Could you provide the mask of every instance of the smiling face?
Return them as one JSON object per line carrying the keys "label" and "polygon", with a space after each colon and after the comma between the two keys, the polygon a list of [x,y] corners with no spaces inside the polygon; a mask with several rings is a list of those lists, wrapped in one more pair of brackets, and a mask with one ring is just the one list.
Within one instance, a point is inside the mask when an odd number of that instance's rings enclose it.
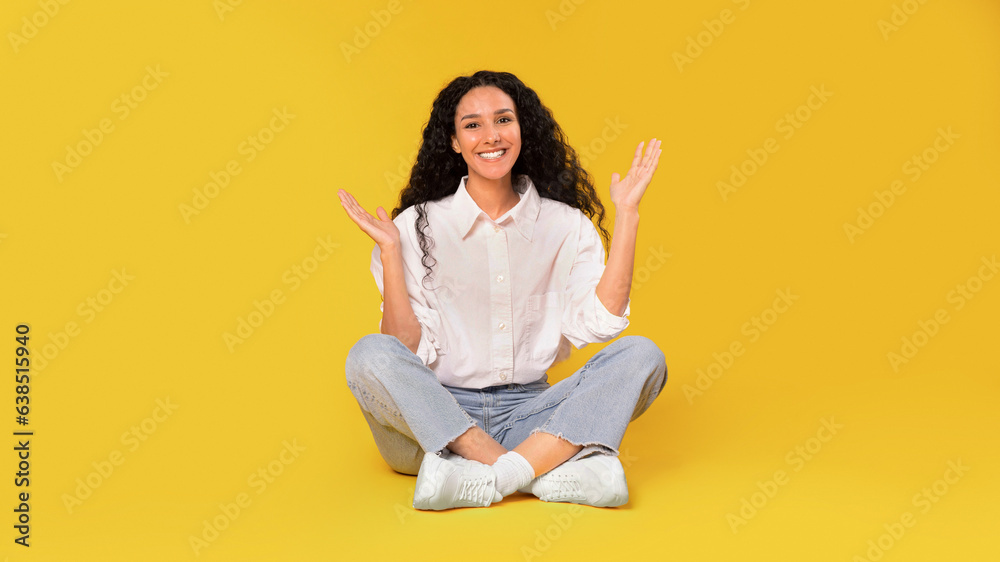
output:
{"label": "smiling face", "polygon": [[511,97],[495,86],[483,86],[472,89],[464,95],[457,106],[455,118],[455,133],[452,137],[452,149],[461,153],[468,166],[470,183],[478,184],[483,180],[504,180],[509,186],[511,170],[519,154],[521,145],[520,126],[517,117],[515,104]]}

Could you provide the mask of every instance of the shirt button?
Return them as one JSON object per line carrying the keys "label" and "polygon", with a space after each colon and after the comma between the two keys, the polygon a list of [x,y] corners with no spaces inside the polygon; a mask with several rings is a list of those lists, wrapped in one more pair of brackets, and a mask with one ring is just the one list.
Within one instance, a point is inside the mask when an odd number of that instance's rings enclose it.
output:
{"label": "shirt button", "polygon": [[499,378],[502,380],[506,380],[507,377],[506,374],[501,374]]}
{"label": "shirt button", "polygon": [[501,331],[502,330],[505,328],[505,324],[502,322],[501,321],[498,325],[498,327]]}
{"label": "shirt button", "polygon": [[502,283],[504,279],[503,275],[498,275],[496,278],[497,282]]}
{"label": "shirt button", "polygon": [[502,231],[502,228],[498,225],[494,225],[494,231],[498,233]]}

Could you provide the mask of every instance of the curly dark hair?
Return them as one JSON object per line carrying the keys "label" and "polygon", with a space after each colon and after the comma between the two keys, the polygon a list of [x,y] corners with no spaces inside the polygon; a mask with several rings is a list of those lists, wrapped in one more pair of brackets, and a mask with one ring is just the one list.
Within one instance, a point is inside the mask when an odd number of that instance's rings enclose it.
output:
{"label": "curly dark hair", "polygon": [[469,173],[462,155],[451,150],[451,138],[455,133],[455,118],[458,104],[465,94],[476,87],[495,86],[512,98],[520,125],[521,137],[521,151],[511,171],[512,176],[526,174],[535,185],[539,196],[562,202],[580,210],[593,220],[595,216],[607,251],[611,237],[603,225],[605,210],[595,190],[592,177],[580,164],[575,150],[568,144],[565,134],[536,93],[512,73],[482,70],[471,75],[455,78],[436,96],[428,123],[424,126],[420,148],[408,182],[400,194],[399,204],[392,212],[392,218],[411,206],[416,206],[417,217],[415,225],[425,271],[424,282],[430,278],[435,260],[429,255],[434,241],[427,232],[428,226],[425,204],[455,194],[462,177]]}

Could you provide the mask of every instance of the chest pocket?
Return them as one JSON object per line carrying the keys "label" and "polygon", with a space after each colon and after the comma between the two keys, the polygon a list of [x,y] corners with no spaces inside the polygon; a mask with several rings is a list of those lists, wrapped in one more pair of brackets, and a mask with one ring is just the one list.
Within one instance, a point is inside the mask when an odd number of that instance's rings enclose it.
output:
{"label": "chest pocket", "polygon": [[560,292],[551,292],[542,294],[528,296],[528,315],[526,329],[526,344],[530,350],[529,355],[534,360],[548,363],[556,358],[562,339],[562,319],[565,302],[565,294]]}

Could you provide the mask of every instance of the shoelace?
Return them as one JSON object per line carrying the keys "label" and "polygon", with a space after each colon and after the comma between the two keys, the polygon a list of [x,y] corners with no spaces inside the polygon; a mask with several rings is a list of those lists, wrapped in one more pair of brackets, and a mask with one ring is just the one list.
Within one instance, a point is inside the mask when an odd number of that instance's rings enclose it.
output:
{"label": "shoelace", "polygon": [[573,499],[584,498],[582,487],[578,478],[574,476],[561,476],[551,478],[550,482],[552,486],[549,496],[553,499]]}
{"label": "shoelace", "polygon": [[462,487],[458,496],[458,501],[463,501],[470,502],[474,505],[483,506],[487,506],[491,503],[495,489],[492,481],[486,476],[475,478],[463,479]]}

